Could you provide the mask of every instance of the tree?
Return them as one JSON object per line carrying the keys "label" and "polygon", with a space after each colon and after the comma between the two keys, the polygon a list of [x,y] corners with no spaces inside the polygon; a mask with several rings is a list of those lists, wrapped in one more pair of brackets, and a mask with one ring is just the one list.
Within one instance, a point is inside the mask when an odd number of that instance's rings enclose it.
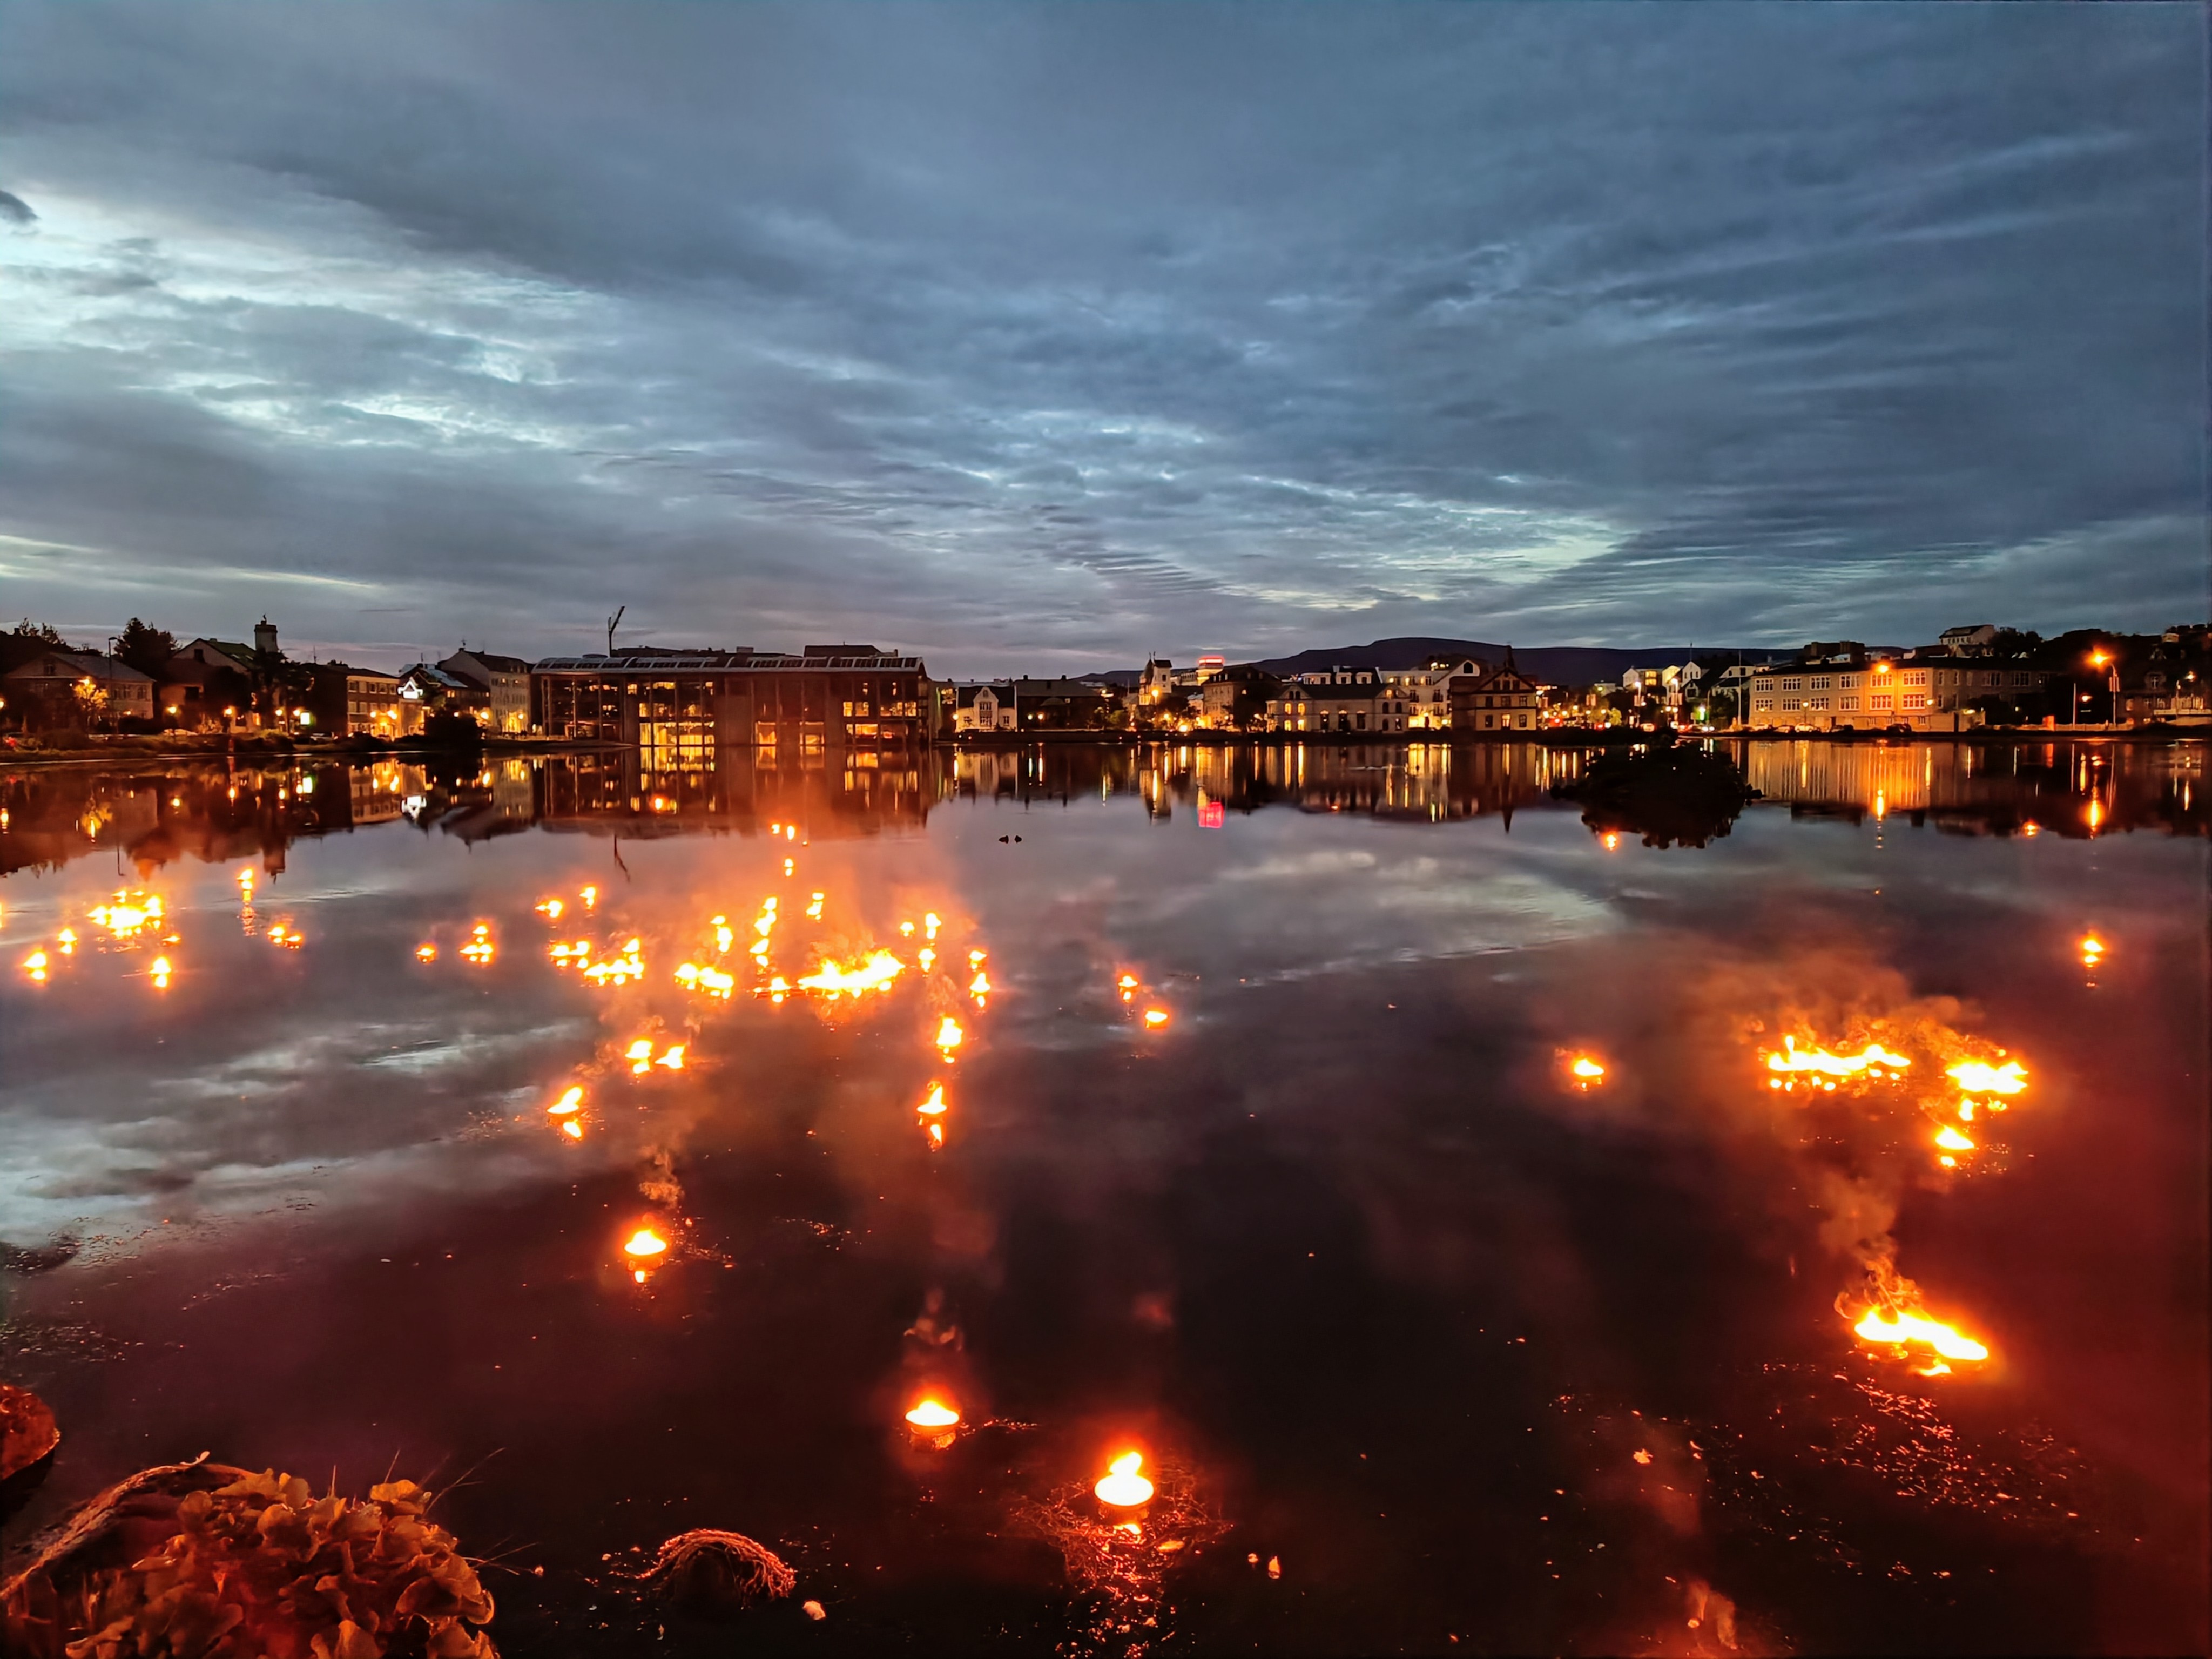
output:
{"label": "tree", "polygon": [[177,652],[176,641],[169,631],[151,627],[135,616],[126,624],[119,636],[116,655],[120,661],[158,681]]}
{"label": "tree", "polygon": [[26,618],[8,632],[0,635],[0,672],[5,672],[31,660],[47,650],[70,648],[59,633],[51,624],[34,624]]}

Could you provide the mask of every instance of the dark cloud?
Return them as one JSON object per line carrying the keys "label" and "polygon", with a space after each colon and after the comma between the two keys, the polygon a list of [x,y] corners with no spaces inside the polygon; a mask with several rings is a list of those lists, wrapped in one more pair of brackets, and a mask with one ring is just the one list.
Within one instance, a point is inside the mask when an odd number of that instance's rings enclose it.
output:
{"label": "dark cloud", "polygon": [[1822,9],[750,7],[362,9],[7,6],[0,134],[42,217],[9,267],[11,419],[0,430],[0,570],[58,621],[96,623],[155,605],[189,629],[265,609],[329,643],[403,653],[459,629],[526,651],[585,642],[616,601],[655,637],[754,643],[837,634],[921,647],[943,668],[1085,662],[1427,631],[1545,641],[1918,637],[1952,617],[2154,625],[2203,609],[2203,14],[2189,9]]}
{"label": "dark cloud", "polygon": [[34,223],[38,216],[33,210],[20,198],[5,191],[0,191],[0,218],[19,226]]}

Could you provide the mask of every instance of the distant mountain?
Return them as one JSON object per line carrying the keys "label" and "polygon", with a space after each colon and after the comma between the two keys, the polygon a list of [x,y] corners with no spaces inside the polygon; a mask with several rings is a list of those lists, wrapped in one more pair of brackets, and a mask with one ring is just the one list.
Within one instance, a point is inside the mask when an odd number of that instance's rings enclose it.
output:
{"label": "distant mountain", "polygon": [[[1694,659],[1708,667],[1740,661],[1766,662],[1790,655],[1783,650],[1684,646],[1630,649],[1567,647],[1514,647],[1516,665],[1544,684],[1581,685],[1618,680],[1631,666],[1654,667]],[[1255,665],[1278,676],[1320,672],[1338,666],[1382,669],[1416,668],[1434,657],[1466,656],[1495,664],[1504,660],[1508,647],[1498,643],[1425,636],[1407,636],[1377,641],[1367,645],[1316,648]]]}

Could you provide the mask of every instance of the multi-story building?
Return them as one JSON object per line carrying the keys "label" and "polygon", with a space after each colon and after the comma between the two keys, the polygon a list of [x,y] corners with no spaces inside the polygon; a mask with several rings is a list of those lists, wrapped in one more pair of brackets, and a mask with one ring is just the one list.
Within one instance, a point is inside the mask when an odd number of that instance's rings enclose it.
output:
{"label": "multi-story building", "polygon": [[479,650],[472,651],[465,646],[436,665],[443,671],[476,684],[488,694],[487,711],[490,730],[510,735],[527,732],[531,723],[531,665],[523,659]]}
{"label": "multi-story building", "polygon": [[117,729],[122,721],[151,722],[154,719],[155,684],[151,677],[108,655],[57,649],[46,650],[8,672],[4,678],[7,713],[25,730]]}
{"label": "multi-story building", "polygon": [[1375,669],[1341,667],[1298,674],[1284,684],[1280,696],[1269,701],[1266,719],[1270,730],[1352,735],[1383,732],[1384,714],[1382,678]]}
{"label": "multi-story building", "polygon": [[1210,730],[1243,730],[1266,726],[1268,706],[1281,696],[1282,683],[1279,678],[1254,665],[1241,664],[1225,667],[1210,677],[1200,686],[1195,700],[1197,726]]}
{"label": "multi-story building", "polygon": [[1834,654],[1809,654],[1797,662],[1757,666],[1750,677],[1748,725],[1753,729],[1962,731],[1984,723],[1977,700],[1990,696],[2010,702],[2041,693],[2051,673],[2024,660],[1914,651],[1886,657],[1853,647]]}
{"label": "multi-story building", "polygon": [[1012,682],[959,684],[949,688],[953,693],[952,729],[956,733],[1009,732],[1018,728],[1016,693]]}
{"label": "multi-story building", "polygon": [[1488,665],[1474,658],[1431,658],[1421,666],[1381,670],[1384,700],[1393,706],[1386,713],[1389,719],[1402,722],[1393,729],[1415,731],[1447,729],[1451,722],[1450,683],[1456,678],[1477,675],[1486,671]]}
{"label": "multi-story building", "polygon": [[490,723],[489,690],[474,682],[432,664],[418,663],[402,672],[396,678],[399,710],[398,736],[418,735],[433,715],[448,712],[465,714],[488,728]]}
{"label": "multi-story building", "polygon": [[346,665],[343,672],[344,712],[342,735],[368,735],[389,738],[400,735],[401,706],[398,676],[378,671]]}
{"label": "multi-story building", "polygon": [[1096,729],[1107,726],[1121,702],[1113,686],[1096,678],[1024,678],[1012,682],[1018,725],[1023,729]]}
{"label": "multi-story building", "polygon": [[718,748],[750,748],[797,754],[868,750],[921,740],[928,735],[925,708],[934,697],[921,659],[865,646],[810,647],[797,655],[738,649],[631,650],[544,659],[531,669],[534,726],[550,735],[626,743],[667,758],[666,764],[696,763]]}
{"label": "multi-story building", "polygon": [[1449,683],[1451,726],[1455,736],[1529,732],[1540,726],[1540,687],[1534,678],[1519,672],[1509,655],[1507,664],[1472,674],[1455,676]]}

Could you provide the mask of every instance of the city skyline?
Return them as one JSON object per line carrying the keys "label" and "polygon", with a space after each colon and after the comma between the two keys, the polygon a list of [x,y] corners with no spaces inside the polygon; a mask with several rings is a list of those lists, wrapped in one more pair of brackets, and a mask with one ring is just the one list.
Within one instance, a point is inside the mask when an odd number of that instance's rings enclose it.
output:
{"label": "city skyline", "polygon": [[597,647],[618,604],[627,644],[763,646],[850,638],[923,653],[941,673],[1078,671],[1216,649],[1243,659],[1403,634],[1633,647],[1689,638],[1778,648],[1820,636],[1913,641],[1954,622],[2154,629],[2203,612],[2203,12],[2190,8],[1571,9],[902,9],[471,11],[82,9],[0,5],[0,291],[12,410],[0,429],[0,565],[9,610],[82,634],[139,615],[179,633],[233,634],[265,610],[303,654],[434,658],[466,639],[524,657]]}

